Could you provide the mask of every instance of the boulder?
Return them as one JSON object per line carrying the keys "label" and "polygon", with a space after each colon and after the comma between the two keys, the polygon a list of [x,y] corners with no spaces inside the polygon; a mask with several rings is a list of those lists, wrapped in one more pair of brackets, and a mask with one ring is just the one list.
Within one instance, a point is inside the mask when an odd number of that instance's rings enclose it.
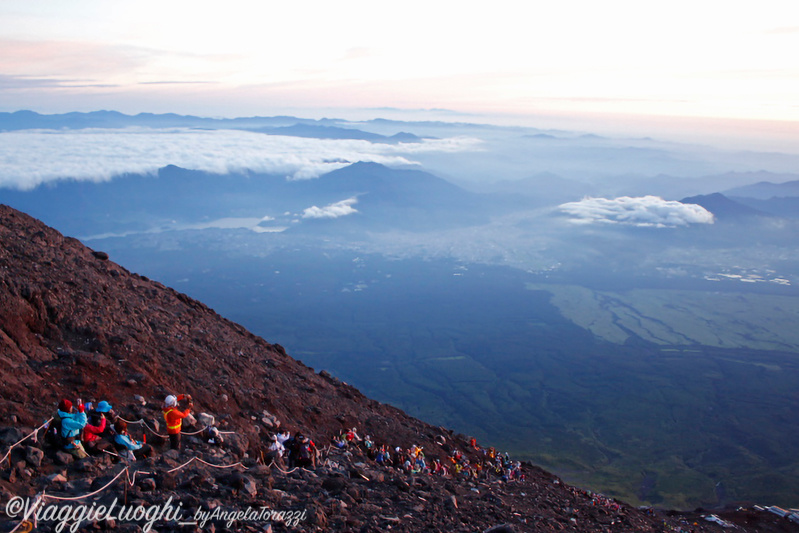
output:
{"label": "boulder", "polygon": [[211,427],[215,425],[215,420],[214,416],[207,413],[198,413],[197,419],[202,427]]}
{"label": "boulder", "polygon": [[328,477],[322,481],[322,488],[332,494],[339,494],[347,489],[347,484],[346,480],[342,477]]}
{"label": "boulder", "polygon": [[22,431],[15,427],[5,427],[0,429],[0,444],[7,446],[13,445],[19,441],[25,436]]}
{"label": "boulder", "polygon": [[327,530],[328,523],[328,519],[326,514],[323,509],[319,504],[313,504],[308,515],[307,523],[321,530]]}
{"label": "boulder", "polygon": [[241,459],[246,453],[249,446],[249,442],[245,435],[234,433],[224,435],[225,439],[224,445],[237,459]]}
{"label": "boulder", "polygon": [[55,473],[45,477],[45,479],[48,485],[64,484],[67,483],[67,477],[62,473]]}
{"label": "boulder", "polygon": [[37,468],[41,466],[42,461],[44,457],[44,452],[40,449],[29,445],[26,449],[25,461],[30,465]]}
{"label": "boulder", "polygon": [[486,529],[483,533],[516,533],[516,530],[509,524],[503,524]]}
{"label": "boulder", "polygon": [[57,451],[55,454],[55,462],[60,465],[68,465],[74,462],[74,456],[69,453],[62,451]]}
{"label": "boulder", "polygon": [[141,490],[147,492],[154,491],[157,485],[155,479],[151,478],[144,478],[139,480],[138,481],[138,485]]}

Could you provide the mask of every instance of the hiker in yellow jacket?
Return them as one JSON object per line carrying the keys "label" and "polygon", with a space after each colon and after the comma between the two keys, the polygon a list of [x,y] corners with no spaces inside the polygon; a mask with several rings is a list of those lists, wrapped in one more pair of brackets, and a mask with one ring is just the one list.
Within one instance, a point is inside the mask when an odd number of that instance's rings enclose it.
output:
{"label": "hiker in yellow jacket", "polygon": [[[182,419],[188,416],[193,408],[193,403],[190,395],[181,394],[177,396],[171,395],[167,396],[162,409],[167,427],[167,433],[169,436],[171,449],[180,450]],[[183,411],[178,410],[178,402],[184,399],[188,401],[188,407]]]}

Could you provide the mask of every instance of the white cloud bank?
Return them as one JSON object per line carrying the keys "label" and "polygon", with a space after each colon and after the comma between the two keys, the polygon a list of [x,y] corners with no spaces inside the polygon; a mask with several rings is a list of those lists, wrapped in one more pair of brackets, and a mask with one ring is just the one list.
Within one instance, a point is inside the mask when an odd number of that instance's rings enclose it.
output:
{"label": "white cloud bank", "polygon": [[303,211],[302,218],[307,219],[332,218],[337,218],[359,212],[351,206],[357,203],[357,197],[351,198],[334,203],[321,208],[314,206],[307,208]]}
{"label": "white cloud bank", "polygon": [[645,196],[643,197],[621,197],[613,199],[599,198],[586,198],[577,202],[566,203],[559,206],[560,210],[570,216],[574,222],[584,224],[598,223],[630,225],[644,227],[670,227],[685,226],[689,224],[712,224],[714,220],[713,214],[701,206],[694,204],[684,204],[677,201],[668,201],[656,196]]}
{"label": "white cloud bank", "polygon": [[310,179],[358,161],[376,162],[390,166],[416,164],[408,157],[415,153],[432,152],[453,152],[472,149],[481,141],[471,138],[432,139],[423,142],[392,145],[356,140],[331,140],[268,135],[237,130],[149,129],[132,129],[116,130],[90,129],[75,131],[30,130],[0,133],[0,187],[31,189],[41,184],[60,179],[106,181],[125,173],[150,174],[169,164],[189,169],[223,174],[247,170],[260,173],[283,174],[292,179]]}

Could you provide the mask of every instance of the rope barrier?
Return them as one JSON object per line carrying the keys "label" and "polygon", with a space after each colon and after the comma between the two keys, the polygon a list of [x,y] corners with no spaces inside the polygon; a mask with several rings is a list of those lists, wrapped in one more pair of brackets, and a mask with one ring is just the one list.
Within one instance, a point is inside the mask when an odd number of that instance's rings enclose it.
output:
{"label": "rope barrier", "polygon": [[179,470],[187,466],[195,460],[212,467],[221,469],[232,468],[237,466],[241,466],[246,469],[248,469],[240,462],[229,465],[215,465],[211,463],[205,461],[195,456],[185,463],[167,471],[167,473],[171,473],[175,471]]}
{"label": "rope barrier", "polygon": [[128,471],[129,467],[125,466],[114,478],[101,488],[91,493],[84,495],[76,497],[59,497],[47,495],[46,498],[61,501],[75,501],[79,500],[95,495],[109,487],[112,484],[124,473]]}
{"label": "rope barrier", "polygon": [[[119,419],[124,421],[129,424],[142,424],[153,433],[153,434],[162,438],[168,438],[168,435],[164,435],[160,434],[154,429],[150,426],[147,423],[144,419],[142,419],[135,421],[130,421],[125,419],[121,417],[116,417]],[[206,430],[212,426],[206,426],[201,429],[197,431],[193,432],[189,432],[181,431],[181,434],[190,436],[199,434]],[[220,434],[235,434],[235,432],[231,431],[219,431]]]}
{"label": "rope barrier", "polygon": [[135,485],[136,476],[137,474],[148,475],[152,475],[155,473],[138,470],[140,471],[135,471],[132,476],[131,476],[129,471],[128,470],[127,481],[128,485],[132,487]]}
{"label": "rope barrier", "polygon": [[39,430],[43,428],[49,424],[53,419],[53,416],[32,432],[24,437],[19,441],[11,445],[4,457],[0,461],[1,465],[6,459],[10,457],[11,452],[13,448],[17,446],[26,440],[33,435],[37,434]]}
{"label": "rope barrier", "polygon": [[273,466],[285,474],[290,474],[299,469],[300,469],[300,467],[296,467],[292,469],[287,471],[282,468],[273,460],[271,464],[271,466]]}
{"label": "rope barrier", "polygon": [[285,474],[290,474],[297,470],[301,469],[307,472],[315,472],[312,470],[310,470],[304,467],[295,467],[289,470],[285,470],[282,468],[272,459],[269,466],[273,466],[278,470]]}
{"label": "rope barrier", "polygon": [[168,438],[168,435],[163,435],[159,433],[154,429],[148,425],[144,419],[142,419],[135,421],[130,421],[125,419],[121,417],[116,417],[119,419],[129,424],[141,424],[145,426],[151,433],[159,437],[164,438]]}
{"label": "rope barrier", "polygon": [[195,432],[187,432],[181,431],[181,434],[186,435],[190,435],[188,436],[195,435],[201,433],[210,427],[211,426],[207,426]]}

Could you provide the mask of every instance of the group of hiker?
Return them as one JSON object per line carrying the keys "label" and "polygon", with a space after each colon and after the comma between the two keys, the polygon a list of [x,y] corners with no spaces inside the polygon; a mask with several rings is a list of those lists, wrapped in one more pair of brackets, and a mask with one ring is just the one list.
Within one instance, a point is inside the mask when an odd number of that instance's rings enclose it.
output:
{"label": "group of hiker", "polygon": [[[48,427],[48,440],[57,447],[79,459],[105,452],[110,452],[138,459],[154,455],[154,449],[145,440],[140,442],[128,432],[128,422],[117,415],[108,401],[92,402],[86,404],[79,398],[74,403],[68,399],[63,399],[59,402],[57,411]],[[169,395],[165,398],[162,408],[171,449],[180,449],[182,422],[190,414],[194,407],[191,395]],[[178,408],[178,402],[186,400],[187,406],[183,409]]]}
{"label": "group of hiker", "polygon": [[312,439],[300,432],[296,432],[293,437],[288,430],[283,430],[272,436],[272,441],[267,451],[267,456],[264,460],[271,460],[271,462],[280,466],[286,466],[290,469],[296,468],[315,469],[321,456],[321,452]]}
{"label": "group of hiker", "polygon": [[[524,481],[524,474],[519,461],[512,461],[509,454],[498,454],[495,448],[484,448],[477,445],[476,439],[472,438],[468,446],[475,452],[471,460],[458,449],[453,449],[444,460],[437,458],[428,461],[425,455],[424,447],[413,444],[409,448],[393,447],[385,443],[377,444],[369,434],[362,438],[357,434],[357,428],[348,428],[331,438],[331,446],[336,449],[343,450],[355,448],[359,450],[375,463],[411,474],[422,474],[480,479],[487,479],[491,476],[507,481]],[[445,440],[442,436],[436,439],[438,445],[443,445]]]}
{"label": "group of hiker", "polygon": [[[493,448],[481,448],[473,437],[470,441],[471,457],[457,449],[446,448],[450,451],[446,457],[427,460],[423,447],[415,444],[405,449],[375,442],[368,434],[363,439],[354,427],[345,429],[331,438],[331,448],[342,450],[355,449],[379,465],[408,473],[456,477],[478,480],[485,480],[493,477],[507,481],[524,480],[521,462],[511,460],[508,454],[500,454]],[[79,398],[74,404],[66,398],[59,402],[58,408],[47,434],[58,447],[79,459],[105,452],[114,453],[136,461],[154,455],[155,449],[146,442],[146,434],[140,442],[128,432],[128,422],[117,415],[108,401],[84,404]],[[263,459],[280,467],[315,469],[321,457],[321,452],[312,439],[300,432],[293,435],[286,429],[274,434]],[[162,408],[170,449],[180,450],[183,420],[195,409],[191,396],[186,394],[166,396]],[[205,428],[210,443],[219,443],[221,438],[216,428]],[[440,446],[444,444],[443,436],[435,440]]]}
{"label": "group of hiker", "polygon": [[[48,427],[47,440],[55,446],[79,459],[107,452],[117,454],[132,460],[137,460],[155,455],[155,448],[146,443],[146,433],[141,441],[135,439],[128,430],[128,422],[117,415],[109,402],[104,400],[94,404],[90,402],[85,404],[79,399],[74,402],[64,398],[59,403],[57,411]],[[310,469],[316,468],[321,453],[313,441],[299,431],[292,436],[288,431],[281,431],[273,436],[271,445],[268,450],[269,455],[278,465],[288,463],[289,468],[300,467]],[[180,450],[183,421],[190,415],[194,408],[192,397],[186,394],[166,396],[162,408],[170,449]],[[215,427],[208,427],[201,431],[207,443],[220,444],[222,440],[220,433]]]}

